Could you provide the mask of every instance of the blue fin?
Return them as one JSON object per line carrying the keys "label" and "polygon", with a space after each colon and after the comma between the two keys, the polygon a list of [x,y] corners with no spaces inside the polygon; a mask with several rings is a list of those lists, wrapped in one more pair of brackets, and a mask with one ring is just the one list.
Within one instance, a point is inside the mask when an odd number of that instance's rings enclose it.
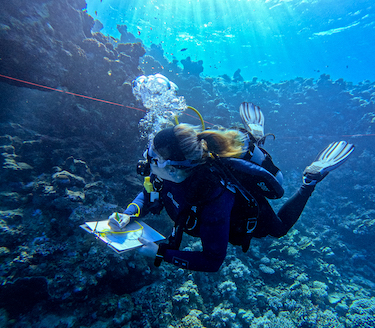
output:
{"label": "blue fin", "polygon": [[320,181],[331,171],[343,164],[354,150],[355,146],[344,141],[340,141],[338,142],[334,142],[332,143],[322,151],[318,155],[312,164],[307,167],[304,171],[303,176],[304,176],[303,180],[305,184],[312,184],[312,181],[316,182]]}

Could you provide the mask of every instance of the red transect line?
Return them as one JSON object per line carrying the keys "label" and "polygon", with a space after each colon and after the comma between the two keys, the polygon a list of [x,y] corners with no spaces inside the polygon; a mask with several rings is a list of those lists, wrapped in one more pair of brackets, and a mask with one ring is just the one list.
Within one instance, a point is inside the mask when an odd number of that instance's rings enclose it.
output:
{"label": "red transect line", "polygon": [[[7,76],[0,74],[0,77],[6,78],[12,80],[26,84],[27,84],[54,91],[55,91],[71,95],[83,98],[101,102],[105,103],[122,107],[126,107],[132,109],[138,110],[139,111],[146,112],[148,111],[139,108],[128,106],[113,102],[88,96],[83,95],[55,88],[50,87],[35,83],[15,78]],[[198,119],[200,119],[192,115],[185,113],[184,114],[194,118]],[[211,125],[215,124],[205,121],[204,122]]]}
{"label": "red transect line", "polygon": [[[46,89],[63,93],[79,97],[96,101],[109,104],[128,108],[133,109],[144,112],[148,112],[147,111],[142,109],[125,105],[109,101],[101,99],[83,95],[59,89],[46,86],[31,82],[15,78],[0,74],[0,77],[31,85]],[[342,137],[366,137],[375,136],[375,134],[357,134],[353,135],[342,135]],[[185,112],[184,114],[188,116],[192,117],[196,119],[200,119],[195,116],[188,114]],[[284,137],[284,139],[291,139],[298,138],[300,137]],[[215,125],[212,123],[204,120],[205,123],[212,125]]]}
{"label": "red transect line", "polygon": [[375,134],[356,134],[354,135],[341,135],[344,137],[354,137],[352,138],[361,137],[375,136]]}
{"label": "red transect line", "polygon": [[[195,119],[198,119],[199,121],[199,118],[193,115],[189,114],[185,112],[183,114],[191,117]],[[204,122],[210,125],[214,126],[215,124],[212,123],[205,120],[203,120]]]}
{"label": "red transect line", "polygon": [[[375,134],[355,134],[353,135],[341,135],[338,137],[347,137],[351,138],[366,137],[371,137],[375,136]],[[311,137],[303,136],[291,137],[287,136],[283,137],[281,136],[276,139],[296,139],[309,138]],[[316,137],[317,139],[330,138],[337,138],[337,136],[323,135],[317,135]]]}
{"label": "red transect line", "polygon": [[50,87],[35,83],[15,78],[7,76],[0,74],[0,77],[6,78],[12,80],[23,83],[35,86],[46,89],[63,93],[79,97],[96,101],[113,105],[134,109],[140,111],[145,112],[147,111],[139,108],[128,106],[121,104],[101,99],[83,95],[55,88]]}
{"label": "red transect line", "polygon": [[32,82],[26,81],[19,79],[7,76],[0,74],[0,77],[6,78],[12,80],[27,84],[36,86],[47,89],[60,92],[63,92],[63,90],[61,90],[54,88],[37,84]]}

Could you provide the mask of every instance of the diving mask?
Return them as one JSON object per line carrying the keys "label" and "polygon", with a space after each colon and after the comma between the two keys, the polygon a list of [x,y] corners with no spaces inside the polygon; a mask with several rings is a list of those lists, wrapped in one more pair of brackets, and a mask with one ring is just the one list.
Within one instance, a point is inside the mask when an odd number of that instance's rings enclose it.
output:
{"label": "diving mask", "polygon": [[149,162],[150,162],[151,172],[159,177],[164,180],[170,181],[176,183],[181,183],[190,175],[191,171],[190,169],[198,165],[190,160],[179,161],[167,160],[163,159],[154,149],[151,144],[146,154]]}
{"label": "diving mask", "polygon": [[148,158],[149,156],[150,164],[156,165],[160,168],[164,168],[167,166],[188,167],[193,167],[197,165],[196,163],[192,163],[192,161],[190,160],[179,161],[167,160],[163,159],[163,157],[158,154],[154,148],[152,143],[148,149],[147,154]]}

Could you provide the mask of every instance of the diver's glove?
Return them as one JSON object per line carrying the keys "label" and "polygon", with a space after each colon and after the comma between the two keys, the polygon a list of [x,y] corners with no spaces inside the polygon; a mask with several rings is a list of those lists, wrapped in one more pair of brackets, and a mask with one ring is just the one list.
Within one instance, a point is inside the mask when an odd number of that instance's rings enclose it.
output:
{"label": "diver's glove", "polygon": [[108,224],[113,231],[118,232],[125,228],[125,227],[130,221],[130,215],[118,213],[116,211],[115,213],[110,214]]}
{"label": "diver's glove", "polygon": [[315,160],[310,166],[306,167],[303,173],[303,183],[306,185],[314,185],[318,182],[322,180],[329,172],[335,169],[345,162],[354,150],[354,145],[350,144],[345,141],[340,141],[338,142],[334,142],[332,143],[322,151],[318,155]]}
{"label": "diver's glove", "polygon": [[139,248],[139,253],[140,253],[145,256],[153,258],[155,258],[158,251],[159,247],[157,244],[142,237],[139,237],[138,239],[143,245],[143,246]]}

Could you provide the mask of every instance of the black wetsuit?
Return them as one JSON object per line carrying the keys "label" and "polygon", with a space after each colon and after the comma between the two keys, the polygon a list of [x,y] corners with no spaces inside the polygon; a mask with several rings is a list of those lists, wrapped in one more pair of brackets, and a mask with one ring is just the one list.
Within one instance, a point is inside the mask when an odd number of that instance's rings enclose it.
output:
{"label": "black wetsuit", "polygon": [[[145,215],[151,210],[158,212],[164,207],[171,218],[176,224],[177,230],[170,239],[170,243],[159,247],[163,260],[180,267],[192,270],[213,272],[218,270],[225,258],[228,242],[239,245],[246,251],[252,237],[260,238],[269,235],[276,237],[280,237],[286,234],[298,219],[315,186],[302,186],[281,208],[277,214],[273,210],[259,187],[259,183],[254,184],[254,188],[250,191],[255,206],[246,204],[238,189],[232,188],[210,167],[204,165],[187,179],[179,184],[164,180],[160,192],[160,202],[159,206],[149,202],[149,196],[145,189],[134,201],[141,209],[141,216]],[[179,250],[182,232],[198,237],[202,240],[203,251]],[[244,220],[253,215],[257,217],[256,226],[250,234],[236,233],[232,222]],[[132,205],[124,213],[133,214],[137,212],[136,206]],[[280,198],[280,186],[276,186],[279,191],[278,196],[268,192],[268,198]]]}

